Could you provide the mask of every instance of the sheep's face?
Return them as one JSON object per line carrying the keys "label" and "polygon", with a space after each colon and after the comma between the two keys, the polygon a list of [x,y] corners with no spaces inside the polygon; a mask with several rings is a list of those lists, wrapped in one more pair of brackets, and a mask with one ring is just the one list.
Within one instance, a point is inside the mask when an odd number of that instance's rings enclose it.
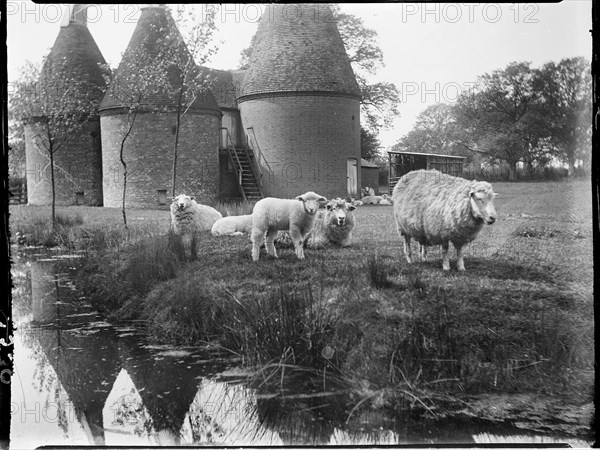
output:
{"label": "sheep's face", "polygon": [[346,222],[347,212],[355,210],[356,207],[342,199],[338,198],[327,203],[326,207],[328,211],[328,221],[339,226],[343,226]]}
{"label": "sheep's face", "polygon": [[469,194],[470,198],[472,214],[476,219],[481,220],[489,224],[493,224],[496,219],[496,211],[493,202],[494,198],[497,194],[494,193],[491,185],[486,182],[477,182],[472,188]]}
{"label": "sheep's face", "polygon": [[303,202],[305,212],[311,215],[315,214],[319,208],[319,204],[322,203],[327,202],[327,199],[313,192],[308,192],[300,196],[295,199]]}
{"label": "sheep's face", "polygon": [[173,198],[173,202],[176,206],[178,210],[182,210],[186,208],[194,198],[194,196],[188,196],[184,194],[181,194]]}

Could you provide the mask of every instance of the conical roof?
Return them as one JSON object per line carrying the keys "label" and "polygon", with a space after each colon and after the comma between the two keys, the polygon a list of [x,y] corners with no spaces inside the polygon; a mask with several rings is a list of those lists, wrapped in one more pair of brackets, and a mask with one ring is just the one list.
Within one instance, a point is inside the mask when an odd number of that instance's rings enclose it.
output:
{"label": "conical roof", "polygon": [[[83,90],[90,100],[101,100],[106,84],[103,74],[104,69],[100,66],[105,64],[105,60],[86,25],[80,22],[71,22],[67,25],[61,27],[55,42],[48,56],[45,61],[40,74],[39,82],[43,87],[48,83],[52,84],[47,91],[54,95],[52,91],[67,89],[68,85],[63,80],[72,80]],[[57,83],[50,79],[54,76],[60,77],[61,81]],[[62,96],[63,92],[54,92],[58,96]]]}
{"label": "conical roof", "polygon": [[360,92],[340,35],[327,4],[272,4],[267,7],[260,21],[248,69],[243,80],[239,101],[244,101],[244,97],[281,92],[322,92],[360,98]]}
{"label": "conical roof", "polygon": [[[162,50],[175,55],[180,61],[192,57],[171,15],[164,5],[150,6],[142,8],[141,14],[133,34],[116,72],[123,74],[128,71],[137,71],[141,73],[148,67],[139,67],[139,64],[152,65],[152,61]],[[176,107],[178,102],[177,93],[172,89],[170,93],[165,89],[154,88],[150,87],[142,100],[141,104],[156,107]],[[205,90],[195,100],[191,109],[206,109],[220,111],[216,101],[210,90]],[[109,86],[100,108],[101,111],[109,109],[125,107],[126,100],[118,98],[114,86]],[[168,71],[173,86],[177,86],[179,69],[174,64]],[[198,69],[194,63],[194,69]]]}

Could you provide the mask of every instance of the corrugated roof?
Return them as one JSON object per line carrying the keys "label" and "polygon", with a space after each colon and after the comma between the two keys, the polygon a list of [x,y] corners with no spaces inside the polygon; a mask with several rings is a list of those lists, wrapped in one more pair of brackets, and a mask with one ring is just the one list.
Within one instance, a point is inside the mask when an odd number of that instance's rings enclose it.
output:
{"label": "corrugated roof", "polygon": [[265,11],[259,23],[257,34],[249,65],[243,80],[239,101],[250,95],[287,92],[323,92],[360,98],[360,90],[357,83],[336,24],[330,14],[329,4],[271,4]]}
{"label": "corrugated roof", "polygon": [[388,151],[388,154],[398,154],[407,155],[428,156],[432,156],[449,158],[462,159],[466,159],[466,157],[462,156],[450,155],[436,154],[430,153],[408,152]]}
{"label": "corrugated roof", "polygon": [[[148,64],[152,64],[152,59],[167,45],[174,46],[169,51],[184,58],[191,57],[188,49],[169,11],[163,6],[143,7],[137,24],[117,71],[138,70],[133,61],[143,55],[147,58]],[[142,100],[142,104],[152,107],[176,107],[178,102],[176,93],[157,89]],[[219,111],[218,104],[210,90],[204,90],[195,100],[191,108]],[[110,85],[100,107],[100,111],[126,106],[123,99],[118,99],[114,89]],[[176,85],[177,75],[175,69],[172,83]],[[171,32],[174,39],[164,40]]]}
{"label": "corrugated roof", "polygon": [[375,164],[366,160],[367,159],[361,158],[361,167],[376,168],[378,168],[379,167]]}

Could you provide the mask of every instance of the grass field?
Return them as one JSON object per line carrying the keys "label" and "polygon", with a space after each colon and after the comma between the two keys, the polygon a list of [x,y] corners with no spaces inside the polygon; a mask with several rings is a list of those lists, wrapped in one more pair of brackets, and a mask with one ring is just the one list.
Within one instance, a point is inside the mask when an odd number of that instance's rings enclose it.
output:
{"label": "grass field", "polygon": [[[120,209],[80,207],[57,208],[63,222],[59,242],[69,248],[90,250],[87,265],[78,274],[80,287],[97,307],[113,317],[144,320],[150,333],[175,342],[198,343],[214,340],[252,366],[261,367],[266,380],[288,368],[311,369],[318,378],[324,372],[363,391],[366,399],[399,407],[410,405],[432,411],[451,397],[494,392],[525,392],[540,395],[565,396],[569,404],[591,402],[593,382],[592,215],[590,182],[580,180],[566,182],[494,183],[498,220],[465,249],[466,272],[456,272],[453,248],[450,273],[441,270],[441,249],[431,248],[426,262],[405,263],[390,206],[358,206],[353,246],[346,249],[306,250],[306,261],[297,260],[292,249],[279,249],[279,259],[269,258],[263,250],[259,263],[252,263],[248,237],[203,237],[197,262],[182,263],[172,251],[168,211],[128,210],[129,232],[123,232]],[[34,244],[51,213],[47,207],[11,206],[11,230],[14,240]]]}

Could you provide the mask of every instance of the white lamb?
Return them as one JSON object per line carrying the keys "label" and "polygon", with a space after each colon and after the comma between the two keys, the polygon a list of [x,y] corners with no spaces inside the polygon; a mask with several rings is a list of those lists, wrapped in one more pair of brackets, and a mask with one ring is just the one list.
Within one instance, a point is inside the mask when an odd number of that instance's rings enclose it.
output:
{"label": "white lamb", "polygon": [[407,261],[411,264],[410,240],[414,237],[421,245],[421,258],[426,259],[426,245],[442,245],[443,253],[443,270],[450,270],[448,251],[450,241],[457,250],[457,268],[461,271],[465,270],[462,252],[462,247],[475,239],[485,223],[492,224],[496,221],[496,211],[492,202],[496,195],[489,183],[481,181],[472,181],[444,174],[435,170],[428,171],[419,170],[410,172],[402,177],[395,186],[392,194],[395,220],[399,234],[404,238],[404,251]]}
{"label": "white lamb", "polygon": [[316,216],[313,229],[309,235],[306,244],[309,248],[321,248],[330,243],[343,247],[347,247],[351,244],[352,236],[352,230],[355,225],[355,218],[352,211],[356,209],[354,205],[341,198],[337,198],[328,202],[325,210],[319,210]]}
{"label": "white lamb", "polygon": [[184,251],[185,256],[185,248],[189,243],[192,260],[196,257],[196,246],[198,234],[204,231],[210,231],[214,223],[222,217],[221,213],[211,207],[197,203],[192,196],[181,194],[173,198],[174,199],[170,206],[171,218],[171,229],[175,235],[179,236],[183,239]]}
{"label": "white lamb", "polygon": [[212,227],[211,232],[213,236],[223,236],[227,235],[232,236],[238,236],[251,233],[252,224],[252,215],[242,215],[238,216],[230,216],[224,217],[216,221]]}
{"label": "white lamb", "polygon": [[383,198],[384,197],[374,195],[371,195],[360,198],[365,205],[370,204],[379,204]]}
{"label": "white lamb", "polygon": [[264,240],[267,254],[278,257],[273,242],[279,230],[288,230],[292,239],[298,259],[304,259],[303,243],[307,234],[312,230],[317,211],[319,207],[319,202],[327,202],[326,198],[313,192],[308,192],[293,199],[284,199],[269,197],[260,200],[254,205],[251,236],[252,244],[252,260],[259,261],[260,248]]}
{"label": "white lamb", "polygon": [[375,194],[375,192],[373,188],[366,186],[361,191],[362,196],[374,196]]}

